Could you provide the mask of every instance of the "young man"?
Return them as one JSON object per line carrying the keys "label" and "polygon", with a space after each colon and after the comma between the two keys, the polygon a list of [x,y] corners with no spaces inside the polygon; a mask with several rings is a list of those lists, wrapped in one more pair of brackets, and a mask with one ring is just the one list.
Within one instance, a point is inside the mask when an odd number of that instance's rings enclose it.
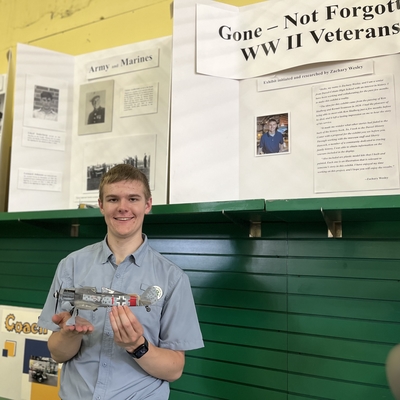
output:
{"label": "young man", "polygon": [[261,138],[259,146],[264,154],[277,153],[283,150],[283,137],[281,133],[277,131],[278,124],[276,120],[271,118],[266,125],[265,123],[263,128],[264,132]]}
{"label": "young man", "polygon": [[53,96],[51,92],[47,91],[42,91],[40,96],[41,98],[41,108],[33,110],[33,118],[37,118],[47,120],[53,121],[57,121],[58,115],[52,108],[53,102]]}
{"label": "young man", "polygon": [[[99,205],[107,226],[107,235],[105,240],[72,253],[60,262],[38,324],[53,331],[47,345],[54,361],[65,363],[62,369],[60,397],[64,400],[92,399],[105,400],[117,399],[156,400],[169,399],[169,383],[181,377],[185,360],[185,351],[203,347],[203,343],[189,281],[187,275],[179,268],[150,247],[147,238],[142,232],[143,218],[151,211],[152,201],[149,185],[145,175],[133,166],[126,164],[121,164],[112,168],[103,176],[100,184]],[[153,285],[160,286],[163,294],[156,304],[151,306],[149,311],[144,307],[113,306],[109,309],[100,308],[94,312],[80,310],[74,326],[65,324],[71,316],[67,310],[53,316],[56,303],[53,294],[61,288],[96,287],[98,292],[103,287],[126,293],[141,293],[148,287]]]}

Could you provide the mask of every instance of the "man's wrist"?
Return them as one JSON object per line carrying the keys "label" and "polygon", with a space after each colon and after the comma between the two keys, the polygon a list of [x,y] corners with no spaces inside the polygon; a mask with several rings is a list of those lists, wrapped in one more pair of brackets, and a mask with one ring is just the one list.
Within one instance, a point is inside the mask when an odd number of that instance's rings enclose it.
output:
{"label": "man's wrist", "polygon": [[142,335],[143,341],[143,342],[144,343],[140,344],[132,350],[127,348],[126,351],[130,356],[136,359],[138,359],[140,358],[148,352],[149,347],[147,339],[143,336]]}

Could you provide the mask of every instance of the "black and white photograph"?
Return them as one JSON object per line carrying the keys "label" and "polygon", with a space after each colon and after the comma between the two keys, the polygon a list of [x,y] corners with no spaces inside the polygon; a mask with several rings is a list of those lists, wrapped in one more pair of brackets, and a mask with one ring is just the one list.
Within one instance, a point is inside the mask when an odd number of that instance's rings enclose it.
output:
{"label": "black and white photograph", "polygon": [[35,85],[34,90],[34,107],[32,115],[34,119],[35,118],[52,121],[57,121],[58,119],[59,90],[60,89]]}
{"label": "black and white photograph", "polygon": [[286,154],[290,152],[289,129],[289,114],[287,113],[264,115],[256,118],[256,156],[279,154]]}
{"label": "black and white photograph", "polygon": [[29,361],[29,382],[37,383],[45,385],[57,386],[58,380],[58,363],[51,358],[47,357],[32,355]]}
{"label": "black and white photograph", "polygon": [[114,166],[118,164],[130,164],[142,171],[147,176],[151,190],[155,190],[156,152],[157,135],[149,134],[144,135],[132,135],[124,136],[123,140],[108,139],[88,141],[84,147],[84,163],[82,167],[85,171],[84,179],[82,183],[82,189],[81,193],[75,193],[78,197],[84,195],[86,203],[97,204],[99,186],[102,175]]}
{"label": "black and white photograph", "polygon": [[97,190],[99,189],[101,177],[113,167],[118,164],[129,164],[137,168],[145,174],[150,183],[151,154],[144,153],[139,155],[135,154],[131,156],[128,156],[119,162],[115,163],[100,162],[94,165],[87,165],[87,180],[86,191]]}
{"label": "black and white photograph", "polygon": [[24,110],[24,126],[51,130],[64,131],[66,130],[68,99],[68,86],[66,82],[50,78],[26,75],[26,90]]}
{"label": "black and white photograph", "polygon": [[87,99],[86,104],[89,104],[93,107],[91,108],[87,118],[87,125],[103,123],[105,122],[105,114],[104,101],[106,92],[104,90],[97,92],[92,92],[87,94]]}
{"label": "black and white photograph", "polygon": [[81,85],[80,90],[79,106],[78,134],[81,135],[97,133],[112,132],[114,85],[114,80],[107,80]]}

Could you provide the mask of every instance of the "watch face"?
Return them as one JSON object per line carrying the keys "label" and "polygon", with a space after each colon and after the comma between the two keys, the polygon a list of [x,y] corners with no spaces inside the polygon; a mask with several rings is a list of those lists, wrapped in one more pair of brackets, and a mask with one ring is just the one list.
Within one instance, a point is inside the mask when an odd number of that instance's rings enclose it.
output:
{"label": "watch face", "polygon": [[148,352],[148,343],[147,339],[143,336],[145,342],[133,351],[132,352],[128,352],[132,357],[137,359],[140,358]]}
{"label": "watch face", "polygon": [[140,358],[145,354],[147,353],[148,349],[148,348],[144,346],[146,345],[143,345],[139,347],[135,352],[135,354],[134,352],[136,358]]}

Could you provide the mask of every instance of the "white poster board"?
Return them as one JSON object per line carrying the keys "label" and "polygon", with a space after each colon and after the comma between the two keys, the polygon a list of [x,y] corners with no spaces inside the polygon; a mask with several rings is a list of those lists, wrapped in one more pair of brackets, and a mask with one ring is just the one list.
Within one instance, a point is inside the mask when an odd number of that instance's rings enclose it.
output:
{"label": "white poster board", "polygon": [[33,400],[44,399],[58,399],[58,376],[60,369],[60,365],[50,358],[50,354],[47,347],[47,341],[52,331],[37,327],[37,321],[41,310],[35,309],[0,305],[0,341],[3,355],[0,359],[0,373],[2,378],[0,388],[0,397],[10,399]]}
{"label": "white poster board", "polygon": [[171,37],[166,37],[77,56],[72,56],[21,44],[17,48],[17,64],[15,90],[15,102],[8,211],[32,211],[77,208],[81,204],[97,206],[98,188],[101,176],[115,164],[129,163],[141,169],[149,179],[153,197],[153,204],[165,204],[167,200],[171,57]]}
{"label": "white poster board", "polygon": [[[394,3],[372,6],[366,3],[354,10],[352,1],[343,0],[333,6],[317,1],[287,4],[274,0],[240,8],[206,0],[176,0],[174,15],[171,145],[171,179],[170,202],[177,203],[261,198],[282,199],[400,194],[398,129],[400,118],[398,111],[400,58],[398,37],[400,11]],[[274,42],[276,48],[266,52],[265,43]],[[330,144],[340,141],[339,148],[332,149]],[[353,156],[350,163],[347,151]]]}

